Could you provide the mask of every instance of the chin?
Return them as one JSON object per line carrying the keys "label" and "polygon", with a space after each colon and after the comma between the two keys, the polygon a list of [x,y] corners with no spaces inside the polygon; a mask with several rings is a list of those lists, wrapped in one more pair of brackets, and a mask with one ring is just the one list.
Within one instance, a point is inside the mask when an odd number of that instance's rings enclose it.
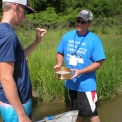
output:
{"label": "chin", "polygon": [[84,29],[81,27],[77,27],[77,31],[78,29],[79,31]]}
{"label": "chin", "polygon": [[78,33],[79,32],[80,32],[84,31],[80,28],[77,28]]}

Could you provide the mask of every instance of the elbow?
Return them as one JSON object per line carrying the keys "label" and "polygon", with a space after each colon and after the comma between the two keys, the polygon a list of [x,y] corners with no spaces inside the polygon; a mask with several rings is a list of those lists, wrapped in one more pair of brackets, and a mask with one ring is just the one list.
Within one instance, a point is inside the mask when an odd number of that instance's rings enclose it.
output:
{"label": "elbow", "polygon": [[101,61],[97,62],[98,64],[97,70],[98,69],[102,68],[102,66],[103,62]]}
{"label": "elbow", "polygon": [[102,68],[102,66],[101,64],[98,68],[98,69]]}

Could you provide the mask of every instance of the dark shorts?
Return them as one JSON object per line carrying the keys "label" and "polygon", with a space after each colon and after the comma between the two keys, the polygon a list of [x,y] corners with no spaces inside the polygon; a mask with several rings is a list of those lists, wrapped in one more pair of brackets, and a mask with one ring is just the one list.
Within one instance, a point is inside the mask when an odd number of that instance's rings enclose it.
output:
{"label": "dark shorts", "polygon": [[71,90],[69,90],[69,95],[71,102],[72,105],[74,110],[79,110],[79,112],[78,116],[83,117],[90,117],[97,116],[98,114],[97,110],[95,109],[97,109],[96,105],[97,101],[97,95],[96,91],[86,92],[79,92]]}

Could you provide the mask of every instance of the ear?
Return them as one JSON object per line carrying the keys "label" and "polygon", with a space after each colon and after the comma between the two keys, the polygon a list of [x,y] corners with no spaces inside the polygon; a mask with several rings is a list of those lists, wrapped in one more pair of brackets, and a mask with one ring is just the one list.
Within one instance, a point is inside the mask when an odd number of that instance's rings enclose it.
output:
{"label": "ear", "polygon": [[16,12],[19,8],[19,4],[13,4],[13,7]]}

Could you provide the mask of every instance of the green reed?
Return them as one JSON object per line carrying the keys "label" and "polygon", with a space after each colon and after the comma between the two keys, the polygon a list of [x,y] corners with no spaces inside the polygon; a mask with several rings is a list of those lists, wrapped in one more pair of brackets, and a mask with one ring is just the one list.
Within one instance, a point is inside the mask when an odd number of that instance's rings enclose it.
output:
{"label": "green reed", "polygon": [[[65,89],[64,85],[64,81],[58,80],[54,78],[54,75],[53,68],[56,63],[56,48],[63,34],[69,30],[71,29],[59,29],[55,30],[47,30],[47,32],[42,41],[38,46],[28,58],[28,65],[33,88],[33,91],[37,93],[39,101],[51,101],[55,99],[55,98],[59,98],[63,101],[68,100],[66,87]],[[101,34],[97,33],[103,42],[104,47],[106,56],[107,59],[105,60],[101,69],[97,70],[96,75],[97,73],[97,77],[98,95],[99,99],[113,98],[116,94],[121,89],[122,81],[122,72],[121,68],[122,62],[122,50],[121,46],[122,44],[122,40],[121,35],[113,35],[113,33],[107,34]],[[23,45],[25,47],[34,41],[35,37],[35,30],[31,30],[25,31],[21,28],[16,30]]]}
{"label": "green reed", "polygon": [[112,99],[116,94],[116,93],[120,92],[122,83],[122,71],[121,67],[122,63],[122,50],[121,46],[122,44],[122,40],[121,35],[100,35],[100,36],[103,41],[105,51],[106,55],[106,58],[108,58],[104,61],[103,66],[100,70],[97,71],[97,78],[98,92],[99,98],[103,99],[111,97]]}

